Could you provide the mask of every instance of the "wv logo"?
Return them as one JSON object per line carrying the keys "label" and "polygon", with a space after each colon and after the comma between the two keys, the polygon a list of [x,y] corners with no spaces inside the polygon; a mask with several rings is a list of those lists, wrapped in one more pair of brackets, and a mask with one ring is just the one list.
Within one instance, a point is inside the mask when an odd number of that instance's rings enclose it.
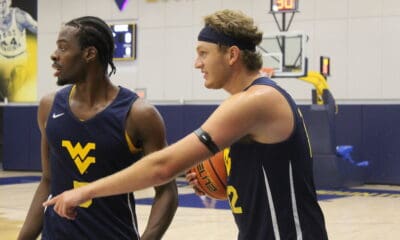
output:
{"label": "wv logo", "polygon": [[81,174],[83,175],[90,165],[96,162],[96,161],[95,157],[89,156],[88,155],[91,150],[95,150],[96,146],[95,143],[87,143],[83,148],[82,145],[78,142],[74,147],[72,144],[69,140],[63,140],[62,143],[62,147],[66,148],[78,169]]}

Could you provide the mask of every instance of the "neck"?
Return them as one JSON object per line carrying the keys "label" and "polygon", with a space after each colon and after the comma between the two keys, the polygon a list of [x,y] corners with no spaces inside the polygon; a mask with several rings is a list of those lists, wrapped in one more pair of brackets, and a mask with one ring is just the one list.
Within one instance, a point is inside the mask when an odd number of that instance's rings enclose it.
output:
{"label": "neck", "polygon": [[254,72],[250,72],[246,70],[243,70],[233,75],[230,80],[224,87],[225,90],[232,95],[242,91],[247,87],[255,80],[260,77],[261,77],[260,73],[258,71]]}
{"label": "neck", "polygon": [[115,97],[118,91],[118,87],[112,84],[108,76],[103,76],[102,78],[98,78],[88,79],[85,82],[77,83],[75,88],[75,92],[72,97],[79,102],[84,103],[91,106],[112,101]]}

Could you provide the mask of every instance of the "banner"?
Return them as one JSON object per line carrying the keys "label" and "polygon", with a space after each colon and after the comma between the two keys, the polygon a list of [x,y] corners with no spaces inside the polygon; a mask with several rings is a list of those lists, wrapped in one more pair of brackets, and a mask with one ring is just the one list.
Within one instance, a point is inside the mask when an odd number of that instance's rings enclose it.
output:
{"label": "banner", "polygon": [[0,0],[0,100],[7,102],[32,102],[37,100],[37,0]]}

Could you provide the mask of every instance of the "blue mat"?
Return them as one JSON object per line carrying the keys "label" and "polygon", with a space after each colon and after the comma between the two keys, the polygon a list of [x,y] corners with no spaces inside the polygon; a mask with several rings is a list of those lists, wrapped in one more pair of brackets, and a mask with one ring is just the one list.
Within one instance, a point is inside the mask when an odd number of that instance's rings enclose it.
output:
{"label": "blue mat", "polygon": [[36,182],[40,181],[41,177],[39,176],[23,176],[21,177],[6,177],[0,178],[0,185],[14,184],[18,184],[27,183]]}

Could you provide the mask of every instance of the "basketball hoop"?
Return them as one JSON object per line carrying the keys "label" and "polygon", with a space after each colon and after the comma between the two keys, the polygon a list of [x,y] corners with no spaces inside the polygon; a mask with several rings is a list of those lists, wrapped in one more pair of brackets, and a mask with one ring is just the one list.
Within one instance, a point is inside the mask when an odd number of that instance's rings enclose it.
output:
{"label": "basketball hoop", "polygon": [[268,67],[264,67],[260,69],[260,73],[264,76],[271,78],[274,74],[275,72],[274,68]]}

